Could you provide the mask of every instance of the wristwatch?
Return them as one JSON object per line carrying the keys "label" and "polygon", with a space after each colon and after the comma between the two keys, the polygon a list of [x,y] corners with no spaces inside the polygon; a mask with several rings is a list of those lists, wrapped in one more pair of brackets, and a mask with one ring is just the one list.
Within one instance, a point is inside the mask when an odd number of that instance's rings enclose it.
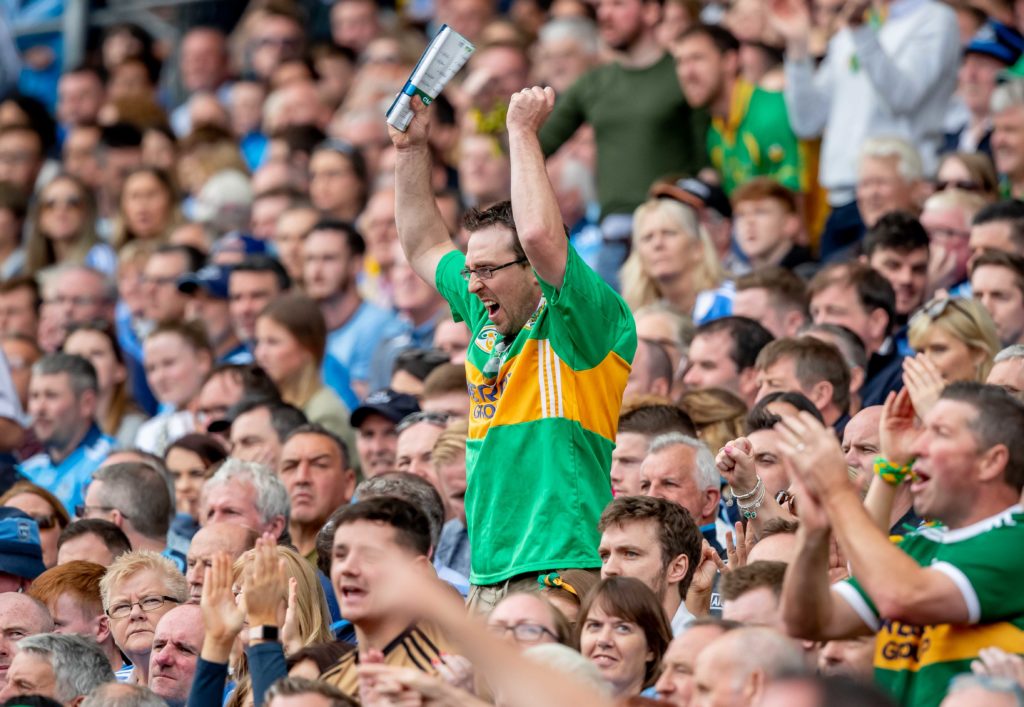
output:
{"label": "wristwatch", "polygon": [[248,637],[250,641],[279,641],[279,630],[277,626],[267,625],[262,625],[249,628]]}

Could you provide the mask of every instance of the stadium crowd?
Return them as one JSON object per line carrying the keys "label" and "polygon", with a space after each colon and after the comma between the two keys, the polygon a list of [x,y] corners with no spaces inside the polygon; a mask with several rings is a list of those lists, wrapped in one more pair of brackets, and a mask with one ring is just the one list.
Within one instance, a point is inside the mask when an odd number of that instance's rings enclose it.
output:
{"label": "stadium crowd", "polygon": [[[267,0],[184,3],[158,11],[179,33],[174,42],[125,21],[89,31],[85,62],[66,68],[62,36],[18,30],[44,15],[70,11],[63,1],[0,5],[0,559],[0,705],[228,707],[533,707],[538,704],[700,707],[1018,707],[1024,704],[1024,3],[1002,0]],[[428,44],[445,24],[476,46],[466,66],[429,106],[416,96],[408,129],[389,128],[384,115]]]}

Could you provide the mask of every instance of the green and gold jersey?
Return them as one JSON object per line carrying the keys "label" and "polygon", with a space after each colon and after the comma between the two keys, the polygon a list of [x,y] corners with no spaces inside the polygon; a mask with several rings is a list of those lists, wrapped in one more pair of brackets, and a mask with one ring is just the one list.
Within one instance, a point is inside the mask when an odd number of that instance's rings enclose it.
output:
{"label": "green and gold jersey", "polygon": [[611,498],[609,473],[621,399],[637,344],[635,323],[626,303],[569,247],[563,286],[557,289],[539,279],[543,297],[535,313],[512,341],[503,341],[478,298],[469,292],[460,272],[466,263],[463,254],[454,251],[441,259],[436,272],[436,286],[449,303],[456,319],[465,321],[473,334],[465,362],[471,403],[467,447],[467,491],[465,501],[468,531],[472,550],[471,582],[480,585],[493,584],[523,573],[564,568],[598,567],[598,517]]}
{"label": "green and gold jersey", "polygon": [[808,189],[802,178],[802,159],[799,141],[790,127],[783,93],[763,89],[738,78],[733,87],[732,103],[728,122],[716,117],[708,131],[707,146],[712,164],[721,176],[723,188],[728,195],[737,187],[754,177],[765,176],[772,177],[791,190],[799,192]]}
{"label": "green and gold jersey", "polygon": [[969,610],[969,624],[920,626],[881,619],[870,597],[854,578],[835,586],[836,590],[877,633],[874,663],[876,681],[904,707],[932,707],[941,704],[953,676],[970,672],[970,664],[984,647],[996,646],[1010,653],[1024,654],[1024,555],[1024,507],[1014,506],[1003,513],[970,526],[955,530],[938,527],[925,527],[902,538],[899,546],[920,565],[944,573],[956,584]]}

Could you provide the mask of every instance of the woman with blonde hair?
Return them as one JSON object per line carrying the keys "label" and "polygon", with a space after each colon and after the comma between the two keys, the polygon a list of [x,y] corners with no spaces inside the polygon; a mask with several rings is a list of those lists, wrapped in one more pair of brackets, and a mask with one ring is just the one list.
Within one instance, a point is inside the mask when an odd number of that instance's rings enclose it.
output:
{"label": "woman with blonde hair", "polygon": [[59,174],[42,188],[30,211],[28,222],[31,226],[26,245],[25,272],[31,275],[51,266],[69,264],[85,265],[109,275],[113,274],[116,267],[116,257],[112,247],[100,241],[96,232],[97,206],[92,192],[77,178],[68,174]]}
{"label": "woman with blonde hair", "polygon": [[187,582],[172,560],[148,550],[137,550],[122,554],[113,561],[100,583],[101,600],[116,645],[132,664],[118,673],[118,681],[148,685],[150,657],[156,627],[161,617],[188,599]]}
{"label": "woman with blonde hair", "polygon": [[348,423],[349,412],[336,392],[323,383],[321,368],[325,355],[327,336],[326,324],[317,302],[304,295],[295,293],[279,297],[266,306],[258,317],[255,328],[256,338],[254,357],[278,388],[283,401],[303,410],[310,422],[322,425],[341,437],[351,440],[351,429]]}
{"label": "woman with blonde hair", "polygon": [[690,418],[696,427],[697,435],[709,448],[714,455],[730,440],[743,436],[745,432],[745,421],[748,410],[743,400],[729,391],[719,388],[703,388],[685,391],[678,401],[678,405]]}
{"label": "woman with blonde hair", "polygon": [[1001,347],[994,322],[980,301],[970,298],[956,298],[944,297],[935,299],[925,305],[909,321],[908,340],[911,347],[918,352],[916,356],[904,359],[904,379],[917,413],[922,416],[938,398],[943,388],[950,383],[961,381],[984,382]]}
{"label": "woman with blonde hair", "polygon": [[730,313],[732,296],[731,283],[724,285],[724,275],[711,239],[700,223],[697,211],[689,205],[671,198],[653,198],[636,208],[633,219],[632,251],[620,271],[622,294],[632,311],[661,299],[682,314],[691,314],[696,324]]}

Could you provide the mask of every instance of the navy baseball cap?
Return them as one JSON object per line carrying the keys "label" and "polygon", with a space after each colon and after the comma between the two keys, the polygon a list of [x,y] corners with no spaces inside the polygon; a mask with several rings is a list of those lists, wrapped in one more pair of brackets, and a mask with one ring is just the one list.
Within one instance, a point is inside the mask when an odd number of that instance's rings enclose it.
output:
{"label": "navy baseball cap", "polygon": [[668,198],[684,203],[699,211],[709,209],[728,219],[732,217],[732,209],[728,196],[720,187],[698,178],[684,178],[671,182],[657,182],[649,189],[649,196],[653,198]]}
{"label": "navy baseball cap", "polygon": [[224,235],[214,243],[211,254],[212,257],[225,252],[237,253],[243,255],[266,254],[270,253],[270,247],[266,242],[251,235],[237,231],[233,231]]}
{"label": "navy baseball cap", "polygon": [[41,544],[38,526],[31,517],[18,509],[7,507],[0,507],[0,572],[32,580],[46,570],[43,562]]}
{"label": "navy baseball cap", "polygon": [[990,20],[983,24],[964,49],[964,54],[978,54],[991,57],[1009,66],[1014,65],[1024,52],[1024,36],[1015,29],[999,22]]}
{"label": "navy baseball cap", "polygon": [[202,289],[214,298],[228,300],[228,285],[230,273],[230,268],[222,265],[211,264],[205,266],[196,272],[184,274],[177,282],[178,290],[189,295],[195,293],[198,289]]}
{"label": "navy baseball cap", "polygon": [[396,392],[389,389],[384,389],[371,394],[351,413],[351,427],[358,429],[370,414],[378,414],[397,424],[408,415],[420,411],[417,399],[413,396]]}

